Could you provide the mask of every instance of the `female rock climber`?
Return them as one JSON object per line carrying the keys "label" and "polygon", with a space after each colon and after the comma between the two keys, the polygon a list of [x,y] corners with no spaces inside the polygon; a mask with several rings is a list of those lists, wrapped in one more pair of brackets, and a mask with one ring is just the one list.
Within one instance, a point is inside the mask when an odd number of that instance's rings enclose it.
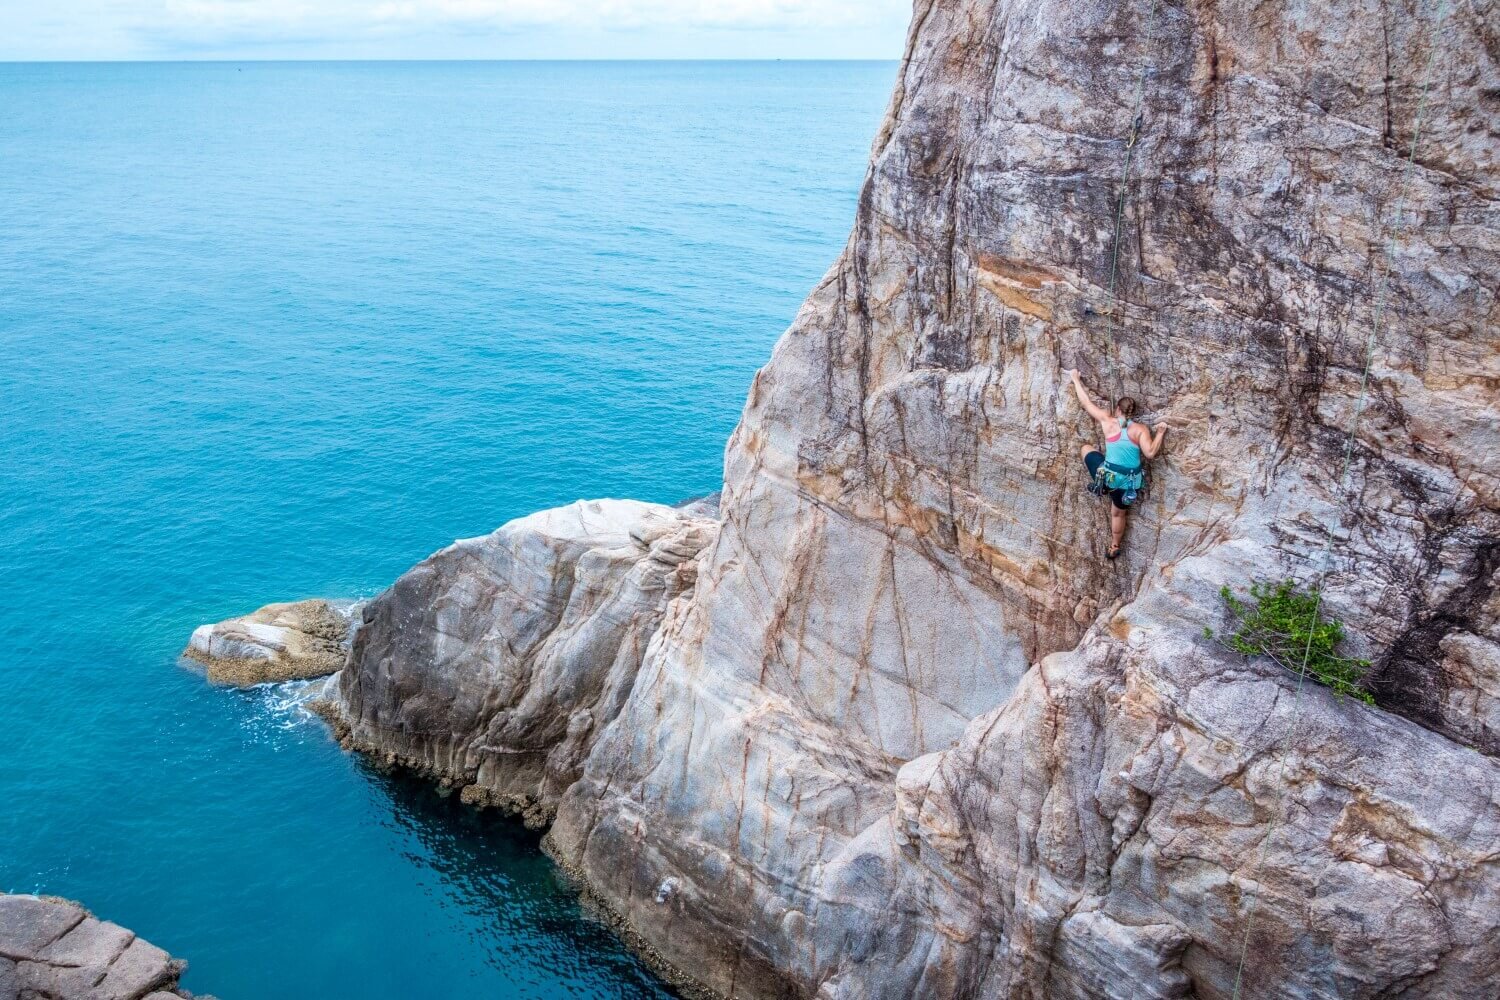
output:
{"label": "female rock climber", "polygon": [[1090,476],[1090,491],[1096,495],[1109,495],[1111,502],[1111,542],[1106,558],[1113,560],[1120,555],[1126,523],[1126,513],[1139,496],[1144,483],[1144,459],[1154,458],[1159,452],[1168,426],[1163,422],[1153,430],[1132,420],[1138,408],[1136,401],[1129,396],[1119,398],[1110,412],[1093,402],[1077,371],[1070,371],[1072,385],[1083,407],[1099,424],[1105,439],[1103,453],[1095,446],[1085,445],[1079,450]]}

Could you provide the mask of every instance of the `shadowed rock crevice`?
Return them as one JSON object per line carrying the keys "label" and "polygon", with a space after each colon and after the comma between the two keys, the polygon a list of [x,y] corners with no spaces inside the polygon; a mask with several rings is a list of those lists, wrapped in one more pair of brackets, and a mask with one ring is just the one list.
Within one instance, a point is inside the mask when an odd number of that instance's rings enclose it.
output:
{"label": "shadowed rock crevice", "polygon": [[[1456,578],[1440,591],[1445,593],[1437,607],[1426,607],[1423,595],[1438,588],[1422,589],[1411,611],[1408,627],[1388,646],[1372,672],[1372,688],[1380,705],[1493,756],[1500,756],[1500,728],[1492,707],[1500,692],[1500,644],[1483,634],[1495,632],[1493,611],[1500,585],[1500,538],[1458,538],[1458,546],[1448,546],[1450,528],[1439,528],[1425,546],[1431,568],[1443,567],[1442,556],[1456,548],[1464,562],[1446,569]],[[1466,711],[1456,708],[1465,702],[1473,706]]]}

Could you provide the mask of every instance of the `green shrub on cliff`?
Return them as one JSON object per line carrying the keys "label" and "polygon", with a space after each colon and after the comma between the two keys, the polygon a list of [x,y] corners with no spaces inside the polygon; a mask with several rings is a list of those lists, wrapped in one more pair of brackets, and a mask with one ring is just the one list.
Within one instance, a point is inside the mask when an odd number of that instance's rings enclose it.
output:
{"label": "green shrub on cliff", "polygon": [[1266,656],[1296,675],[1305,669],[1308,675],[1341,695],[1349,695],[1368,704],[1374,704],[1374,697],[1362,684],[1371,662],[1339,655],[1338,648],[1346,636],[1342,622],[1321,616],[1321,599],[1317,590],[1300,591],[1291,579],[1278,582],[1252,582],[1249,601],[1238,599],[1226,585],[1219,592],[1237,628],[1231,635],[1218,636],[1208,627],[1204,635],[1235,651],[1250,656]]}

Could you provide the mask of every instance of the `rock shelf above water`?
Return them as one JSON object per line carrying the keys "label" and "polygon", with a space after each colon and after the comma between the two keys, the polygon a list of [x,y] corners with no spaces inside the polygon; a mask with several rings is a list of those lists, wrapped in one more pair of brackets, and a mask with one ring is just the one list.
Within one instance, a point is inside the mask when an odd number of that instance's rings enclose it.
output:
{"label": "rock shelf above water", "polygon": [[100,920],[76,903],[54,897],[0,894],[0,1000],[179,1000],[193,996],[178,987],[178,980],[187,964],[114,923]]}
{"label": "rock shelf above water", "polygon": [[204,666],[210,682],[243,687],[262,683],[321,677],[335,672],[343,666],[350,627],[349,618],[327,600],[313,599],[296,602],[269,604],[250,614],[197,628],[182,655]]}

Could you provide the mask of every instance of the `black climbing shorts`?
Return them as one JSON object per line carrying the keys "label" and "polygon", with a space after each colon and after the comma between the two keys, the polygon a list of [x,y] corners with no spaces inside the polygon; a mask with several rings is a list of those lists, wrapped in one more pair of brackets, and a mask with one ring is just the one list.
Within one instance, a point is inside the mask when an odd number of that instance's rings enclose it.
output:
{"label": "black climbing shorts", "polygon": [[1121,510],[1128,510],[1130,506],[1125,500],[1125,491],[1118,489],[1105,491],[1099,483],[1098,472],[1105,462],[1105,456],[1097,450],[1089,451],[1083,458],[1089,475],[1089,491],[1097,496],[1108,494],[1114,507]]}

